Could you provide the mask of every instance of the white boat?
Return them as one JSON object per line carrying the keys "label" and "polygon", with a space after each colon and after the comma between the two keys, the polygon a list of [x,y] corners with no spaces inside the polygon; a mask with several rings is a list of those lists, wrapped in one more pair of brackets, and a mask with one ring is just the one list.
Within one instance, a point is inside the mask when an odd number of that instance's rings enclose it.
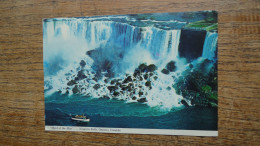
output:
{"label": "white boat", "polygon": [[85,116],[84,117],[84,113],[83,115],[79,115],[71,116],[71,119],[76,121],[85,122],[90,122],[90,119]]}

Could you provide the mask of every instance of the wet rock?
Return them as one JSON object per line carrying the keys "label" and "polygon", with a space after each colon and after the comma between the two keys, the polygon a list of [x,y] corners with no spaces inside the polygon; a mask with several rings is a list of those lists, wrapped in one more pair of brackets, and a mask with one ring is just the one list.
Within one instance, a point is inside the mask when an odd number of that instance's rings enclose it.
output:
{"label": "wet rock", "polygon": [[108,86],[107,88],[110,92],[114,91],[118,89],[116,86]]}
{"label": "wet rock", "polygon": [[127,85],[133,87],[135,85],[132,83],[130,83]]}
{"label": "wet rock", "polygon": [[107,83],[109,82],[109,79],[105,79],[104,82]]}
{"label": "wet rock", "polygon": [[147,67],[147,65],[145,64],[140,64],[138,68],[141,72],[142,72],[146,71]]}
{"label": "wet rock", "polygon": [[167,70],[171,71],[169,72],[174,72],[176,69],[175,62],[174,61],[170,61],[166,66]]}
{"label": "wet rock", "polygon": [[115,84],[116,80],[114,79],[113,81],[112,79],[110,83],[112,84]]}
{"label": "wet rock", "polygon": [[150,87],[151,87],[151,81],[147,81],[145,84],[145,86]]}
{"label": "wet rock", "polygon": [[127,87],[126,86],[122,86],[121,88],[123,91],[127,90]]}
{"label": "wet rock", "polygon": [[157,68],[154,64],[149,64],[151,65],[147,66],[147,71],[149,72],[153,72],[158,69]]}
{"label": "wet rock", "polygon": [[123,83],[127,83],[132,81],[132,80],[131,76],[128,76],[123,82]]}
{"label": "wet rock", "polygon": [[144,93],[140,91],[138,94],[139,94],[139,96],[140,98],[143,94]]}
{"label": "wet rock", "polygon": [[135,78],[139,75],[139,74],[137,70],[136,69],[133,75]]}
{"label": "wet rock", "polygon": [[107,96],[105,95],[101,98],[107,99],[111,99]]}
{"label": "wet rock", "polygon": [[132,100],[136,100],[137,98],[138,97],[134,96],[133,95]]}
{"label": "wet rock", "polygon": [[181,102],[184,106],[189,107],[188,103],[184,100],[181,100]]}
{"label": "wet rock", "polygon": [[128,86],[126,87],[129,92],[133,91],[132,90],[132,87],[130,86]]}
{"label": "wet rock", "polygon": [[116,96],[120,95],[120,93],[118,92],[114,92],[113,95]]}
{"label": "wet rock", "polygon": [[88,77],[85,75],[83,70],[80,70],[77,75],[78,80],[82,80],[83,79]]}
{"label": "wet rock", "polygon": [[140,104],[141,103],[147,102],[146,98],[141,98],[137,100]]}
{"label": "wet rock", "polygon": [[146,80],[148,79],[148,75],[146,73],[144,76],[145,81]]}
{"label": "wet rock", "polygon": [[100,88],[100,85],[98,84],[96,84],[92,87],[96,90]]}
{"label": "wet rock", "polygon": [[68,86],[72,86],[72,85],[76,84],[76,81],[74,80],[72,80],[67,83]]}
{"label": "wet rock", "polygon": [[72,90],[73,94],[79,93],[80,91],[78,88],[77,84]]}
{"label": "wet rock", "polygon": [[168,71],[170,70],[164,69],[160,71],[162,72],[162,73],[167,75],[171,72]]}
{"label": "wet rock", "polygon": [[86,55],[90,56],[96,51],[94,50],[89,50],[91,51],[87,51],[86,54]]}
{"label": "wet rock", "polygon": [[81,67],[85,67],[86,63],[84,60],[81,60],[80,65]]}

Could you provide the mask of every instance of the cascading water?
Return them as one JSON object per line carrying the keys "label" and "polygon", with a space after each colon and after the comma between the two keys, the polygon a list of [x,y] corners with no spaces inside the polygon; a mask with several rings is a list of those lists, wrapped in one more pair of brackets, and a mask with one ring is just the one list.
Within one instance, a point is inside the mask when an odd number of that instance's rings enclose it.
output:
{"label": "cascading water", "polygon": [[216,33],[211,32],[207,32],[207,33],[204,44],[203,49],[202,57],[206,59],[213,60],[216,54],[216,50],[217,44],[218,34]]}
{"label": "cascading water", "polygon": [[[79,93],[83,95],[94,97],[103,97],[123,99],[129,102],[144,102],[151,106],[157,106],[169,109],[181,106],[180,102],[183,97],[176,94],[173,87],[174,79],[178,77],[179,70],[177,64],[177,69],[166,74],[162,74],[161,70],[167,66],[167,62],[174,61],[179,65],[178,51],[181,29],[163,29],[150,25],[140,27],[129,24],[125,22],[106,20],[104,21],[98,20],[92,19],[78,19],[47,21],[44,24],[44,53],[45,75],[45,89],[49,90],[48,95],[58,91],[64,94],[70,94]],[[217,39],[217,33],[207,33],[202,57],[212,59],[215,54]],[[142,63],[149,65],[153,64],[159,69],[150,73],[146,70],[140,73],[137,77],[133,75],[136,69]],[[97,70],[93,69],[93,64],[96,64],[96,67],[104,67],[110,70],[117,72],[117,75],[109,78],[105,75],[109,70],[100,70],[101,77],[96,79]],[[101,60],[96,60],[85,53],[91,50],[101,50]],[[115,86],[111,81],[115,79],[120,89],[109,89]],[[49,75],[47,72],[58,66],[55,74]],[[54,66],[56,59],[52,59],[62,55],[61,60]],[[124,82],[126,78],[131,78],[132,84]],[[78,65],[81,60],[87,65]],[[55,49],[60,51],[52,53]],[[120,68],[120,70],[115,70],[115,68]],[[128,91],[123,90],[126,88]],[[103,49],[109,49],[106,51]]]}

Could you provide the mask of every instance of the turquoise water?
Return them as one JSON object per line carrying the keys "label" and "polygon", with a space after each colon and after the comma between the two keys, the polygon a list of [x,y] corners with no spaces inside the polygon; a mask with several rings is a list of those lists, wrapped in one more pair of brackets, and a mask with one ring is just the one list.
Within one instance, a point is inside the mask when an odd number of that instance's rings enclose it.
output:
{"label": "turquoise water", "polygon": [[[138,103],[127,103],[121,100],[107,99],[100,99],[88,97],[68,97],[63,95],[55,94],[45,99],[45,119],[46,125],[65,126],[75,126],[98,127],[123,128],[140,128],[163,129],[174,129],[197,130],[217,130],[217,108],[195,107],[184,107],[177,109],[173,109],[170,111],[164,110],[158,107],[150,107],[144,104]],[[70,114],[83,114],[83,113],[91,119],[90,123],[82,123],[70,120]]]}

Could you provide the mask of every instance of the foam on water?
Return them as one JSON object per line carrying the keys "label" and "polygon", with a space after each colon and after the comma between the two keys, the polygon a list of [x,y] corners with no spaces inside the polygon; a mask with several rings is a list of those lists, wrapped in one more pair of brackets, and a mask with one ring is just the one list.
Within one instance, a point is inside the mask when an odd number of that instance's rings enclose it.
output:
{"label": "foam on water", "polygon": [[[63,94],[73,95],[73,90],[76,88],[80,90],[76,93],[85,96],[97,98],[113,98],[125,100],[127,102],[136,102],[144,97],[147,101],[143,103],[153,107],[158,107],[163,110],[169,110],[183,106],[180,102],[183,98],[181,95],[177,95],[173,87],[174,81],[179,75],[188,66],[183,59],[178,57],[178,52],[181,30],[165,30],[152,25],[141,27],[134,26],[127,23],[118,22],[106,20],[100,21],[104,18],[83,19],[66,19],[44,22],[44,56],[45,96],[46,98],[56,92]],[[116,70],[116,75],[112,78],[105,75],[109,72],[103,71],[98,79],[94,79],[97,73],[93,66],[94,60],[85,52],[102,47],[111,51],[118,51],[122,52],[121,59],[116,62],[111,60],[108,61],[114,62],[113,67],[121,69]],[[141,74],[137,77],[133,76],[134,71],[141,63],[154,64],[159,68],[146,80],[140,80],[141,76],[143,78],[147,72]],[[118,95],[113,95],[107,86],[113,86],[111,80],[116,79],[123,86],[130,86],[129,83],[122,83],[129,76],[134,80],[131,82],[135,92],[130,92],[117,89],[112,92],[118,92]],[[175,61],[177,70],[168,74],[164,74],[160,71],[171,61]],[[68,85],[68,83],[76,78],[80,72],[87,76],[82,79],[76,80],[77,84]],[[215,41],[215,35],[208,34],[204,48],[208,47],[211,41]],[[203,56],[207,58],[212,58],[212,52],[214,52],[214,43],[209,50],[210,53],[204,53]],[[113,58],[115,53],[108,53],[103,55],[113,55],[103,59]],[[84,67],[79,65],[82,59],[86,64]],[[151,81],[151,88],[145,85],[147,81]],[[143,95],[137,95],[142,91]],[[104,81],[109,79],[109,83]],[[135,95],[136,99],[132,99]]]}

